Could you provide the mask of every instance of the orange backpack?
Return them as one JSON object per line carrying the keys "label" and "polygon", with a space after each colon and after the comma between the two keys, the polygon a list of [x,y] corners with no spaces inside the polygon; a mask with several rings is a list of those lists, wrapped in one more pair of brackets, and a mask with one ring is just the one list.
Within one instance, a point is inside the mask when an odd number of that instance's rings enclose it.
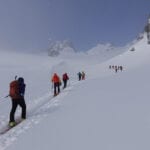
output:
{"label": "orange backpack", "polygon": [[52,82],[57,83],[55,82],[60,82],[60,79],[59,78],[55,73],[52,79]]}
{"label": "orange backpack", "polygon": [[16,99],[20,98],[19,91],[19,85],[17,80],[13,81],[10,83],[10,85],[9,95],[12,99]]}

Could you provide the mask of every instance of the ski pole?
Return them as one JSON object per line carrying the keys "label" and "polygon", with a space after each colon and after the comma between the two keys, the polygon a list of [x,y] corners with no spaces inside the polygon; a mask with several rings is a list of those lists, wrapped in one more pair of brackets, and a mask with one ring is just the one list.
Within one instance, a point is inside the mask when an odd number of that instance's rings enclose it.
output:
{"label": "ski pole", "polygon": [[53,82],[51,88],[52,90],[53,88]]}
{"label": "ski pole", "polygon": [[0,103],[2,103],[6,100],[3,99],[9,97],[9,95],[6,96],[1,99],[3,100],[0,100]]}
{"label": "ski pole", "polygon": [[15,80],[17,80],[17,74],[15,77]]}
{"label": "ski pole", "polygon": [[68,80],[68,86],[70,86],[70,80]]}

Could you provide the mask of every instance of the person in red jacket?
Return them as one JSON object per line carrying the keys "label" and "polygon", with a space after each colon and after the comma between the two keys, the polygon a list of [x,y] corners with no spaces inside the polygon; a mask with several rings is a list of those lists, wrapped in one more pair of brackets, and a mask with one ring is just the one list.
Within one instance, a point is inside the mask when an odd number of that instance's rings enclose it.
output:
{"label": "person in red jacket", "polygon": [[60,93],[60,89],[61,81],[59,77],[55,72],[51,80],[54,85],[54,96],[58,95]]}
{"label": "person in red jacket", "polygon": [[67,74],[68,73],[64,73],[62,77],[63,82],[64,84],[63,89],[66,88],[67,84],[67,80],[69,80],[69,78]]}
{"label": "person in red jacket", "polygon": [[82,80],[85,80],[85,73],[86,72],[82,71]]}

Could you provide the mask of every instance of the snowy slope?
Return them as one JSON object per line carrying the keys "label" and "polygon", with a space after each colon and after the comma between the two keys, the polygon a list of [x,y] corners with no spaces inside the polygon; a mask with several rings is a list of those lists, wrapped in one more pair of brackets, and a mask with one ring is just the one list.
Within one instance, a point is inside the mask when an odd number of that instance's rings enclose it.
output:
{"label": "snowy slope", "polygon": [[[146,42],[146,37],[134,44],[135,50],[134,52],[128,51],[117,56],[106,62],[100,63],[92,59],[84,59],[80,56],[77,60],[70,58],[64,59],[62,57],[58,59],[35,55],[25,54],[3,54],[3,58],[9,58],[7,59],[1,59],[1,66],[0,73],[2,74],[0,82],[5,86],[1,87],[3,93],[8,93],[8,85],[10,81],[15,75],[24,76],[27,85],[26,100],[28,108],[28,117],[26,121],[11,130],[11,131],[4,135],[0,136],[0,150],[22,150],[27,149],[46,150],[50,149],[55,150],[84,150],[98,149],[109,150],[142,150],[140,149],[149,150],[150,148],[149,141],[150,129],[149,88],[150,90],[149,80],[150,72],[148,68],[150,64],[149,55],[150,57],[150,47]],[[52,98],[52,91],[50,81],[50,77],[53,72],[57,72],[61,75],[64,70],[71,76],[68,88],[61,91],[61,94],[54,98]],[[0,106],[0,121],[0,128],[8,122],[8,115],[10,107],[10,99],[3,101],[3,97]],[[77,71],[81,71],[85,69],[87,80],[79,82],[76,75]],[[115,73],[114,70],[108,69],[109,65],[122,65],[125,69],[121,72]],[[10,55],[14,55],[14,60]],[[20,110],[17,113],[19,116]],[[18,64],[18,59],[20,63]]]}
{"label": "snowy slope", "polygon": [[109,59],[113,58],[113,57],[123,53],[123,52],[127,51],[127,50],[129,47],[129,45],[127,45],[123,47],[116,47],[109,43],[105,43],[107,44],[99,44],[91,49],[87,51],[87,53],[89,56],[94,58],[95,56],[95,59],[103,61],[109,60]]}

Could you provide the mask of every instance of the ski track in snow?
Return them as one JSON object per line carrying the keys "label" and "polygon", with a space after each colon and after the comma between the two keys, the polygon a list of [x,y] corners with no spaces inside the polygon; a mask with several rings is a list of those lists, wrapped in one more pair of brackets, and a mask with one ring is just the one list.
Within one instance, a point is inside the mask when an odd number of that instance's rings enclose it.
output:
{"label": "ski track in snow", "polygon": [[[4,150],[8,147],[15,141],[17,140],[20,135],[26,131],[31,128],[35,125],[41,122],[41,120],[45,117],[50,113],[51,113],[59,108],[62,98],[66,96],[71,89],[77,84],[81,83],[82,82],[72,81],[70,85],[65,89],[61,91],[60,95],[59,95],[55,97],[54,98],[52,93],[48,93],[43,96],[39,98],[34,100],[28,104],[27,111],[27,119],[20,124],[10,130],[4,134],[1,134],[0,137],[0,150]],[[1,120],[0,125],[0,132],[8,123],[8,121],[6,116],[1,116],[0,119]],[[16,118],[18,118],[20,113],[20,112],[17,111],[16,114]]]}

